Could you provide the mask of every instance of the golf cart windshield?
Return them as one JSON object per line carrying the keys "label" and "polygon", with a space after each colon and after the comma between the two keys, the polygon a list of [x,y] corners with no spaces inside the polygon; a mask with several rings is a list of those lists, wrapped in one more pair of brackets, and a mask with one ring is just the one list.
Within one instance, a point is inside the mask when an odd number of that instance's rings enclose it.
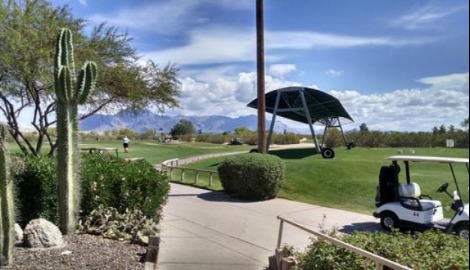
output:
{"label": "golf cart windshield", "polygon": [[409,185],[411,183],[410,168],[410,163],[418,162],[427,163],[439,163],[448,164],[449,167],[452,174],[453,179],[456,186],[458,196],[461,197],[461,191],[459,187],[455,171],[454,170],[454,165],[461,164],[465,164],[468,176],[469,168],[469,158],[458,158],[444,157],[422,156],[415,156],[397,155],[395,156],[391,156],[388,158],[392,163],[397,164],[398,162],[402,162],[405,164],[406,180]]}

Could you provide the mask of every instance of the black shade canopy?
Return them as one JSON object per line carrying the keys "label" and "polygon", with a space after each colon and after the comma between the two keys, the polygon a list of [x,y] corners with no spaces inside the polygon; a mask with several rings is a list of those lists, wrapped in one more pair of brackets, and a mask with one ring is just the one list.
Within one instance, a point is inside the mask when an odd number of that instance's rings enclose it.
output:
{"label": "black shade canopy", "polygon": [[[308,124],[307,111],[310,116],[312,124],[318,124],[328,126],[338,124],[340,118],[343,118],[342,122],[350,122],[354,121],[344,108],[338,99],[322,91],[311,88],[295,86],[297,87],[288,87],[274,90],[265,94],[266,106],[266,112],[273,113],[288,119]],[[259,100],[255,99],[246,106],[253,108],[257,108]],[[302,95],[305,97],[306,110],[303,104]],[[276,101],[279,95],[279,102],[276,108]]]}

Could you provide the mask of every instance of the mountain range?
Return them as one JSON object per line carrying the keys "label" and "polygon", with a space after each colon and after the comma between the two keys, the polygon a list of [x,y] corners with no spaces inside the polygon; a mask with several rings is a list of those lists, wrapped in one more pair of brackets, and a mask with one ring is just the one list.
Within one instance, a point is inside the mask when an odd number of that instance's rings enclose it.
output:
{"label": "mountain range", "polygon": [[[195,129],[204,133],[215,133],[232,132],[239,127],[245,127],[252,130],[257,130],[257,116],[253,115],[243,116],[235,118],[217,115],[209,116],[185,116],[181,115],[175,116],[161,115],[145,110],[136,115],[125,111],[112,115],[95,114],[85,119],[80,122],[80,130],[85,131],[93,131],[98,132],[123,129],[127,128],[140,133],[151,130],[168,133],[174,125],[183,119],[190,121],[194,125]],[[289,132],[302,133],[302,130],[296,130],[279,121],[276,121],[275,132],[282,132],[287,129]],[[270,119],[266,119],[267,126],[271,123]]]}

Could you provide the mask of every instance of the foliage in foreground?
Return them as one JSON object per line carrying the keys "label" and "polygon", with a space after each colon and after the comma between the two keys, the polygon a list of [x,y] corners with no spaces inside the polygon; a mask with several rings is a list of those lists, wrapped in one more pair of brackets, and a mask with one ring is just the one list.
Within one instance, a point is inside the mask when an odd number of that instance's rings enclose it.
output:
{"label": "foliage in foreground", "polygon": [[[342,241],[414,269],[469,269],[469,242],[456,236],[438,231],[427,231],[422,233],[416,233],[412,234],[395,232],[391,233],[369,232],[354,232],[353,234],[340,237]],[[345,270],[370,269],[375,269],[375,263],[343,248],[337,247],[325,241],[320,240],[312,242],[305,252],[299,252],[295,255],[299,261],[298,269],[310,270],[317,269],[341,269]],[[333,232],[332,236],[337,236]]]}
{"label": "foliage in foreground", "polygon": [[17,221],[23,228],[31,220],[40,217],[47,219],[55,224],[59,224],[57,182],[57,175],[53,158],[45,157],[40,158],[29,155],[23,158],[15,157],[15,168],[14,172],[18,189],[16,190],[17,202],[17,206],[19,213],[17,216]]}
{"label": "foliage in foreground", "polygon": [[[143,160],[136,162],[129,162],[111,155],[87,154],[82,156],[81,177],[81,216],[87,216],[101,204],[107,207],[115,207],[121,214],[128,209],[140,209],[144,215],[153,218],[158,222],[160,215],[160,210],[167,201],[169,189],[169,184],[165,176],[161,174],[149,163]],[[32,219],[42,217],[58,225],[58,213],[57,178],[55,171],[55,164],[53,158],[43,157],[39,158],[33,157],[28,157],[21,161],[17,161],[15,173],[18,188],[17,192],[18,200],[17,206],[20,211],[18,223],[23,226]]]}
{"label": "foliage in foreground", "polygon": [[126,209],[124,213],[120,213],[116,208],[100,206],[94,210],[88,216],[79,221],[78,231],[84,233],[100,235],[106,238],[122,241],[129,241],[132,243],[143,245],[148,245],[149,237],[157,234],[158,230],[158,226],[154,219],[146,217],[140,210],[136,209],[131,210]]}
{"label": "foliage in foreground", "polygon": [[82,163],[82,201],[81,205],[84,216],[88,214],[102,204],[107,207],[115,207],[119,212],[123,212],[127,209],[140,209],[144,215],[160,220],[160,211],[167,201],[169,190],[169,183],[166,177],[156,170],[153,165],[144,160],[130,162],[112,155],[103,155],[89,154],[84,156]]}
{"label": "foliage in foreground", "polygon": [[243,199],[254,200],[260,200],[269,199],[275,197],[284,183],[285,168],[285,164],[279,157],[271,155],[264,155],[256,153],[252,153],[227,157],[218,168],[219,177],[225,192]]}

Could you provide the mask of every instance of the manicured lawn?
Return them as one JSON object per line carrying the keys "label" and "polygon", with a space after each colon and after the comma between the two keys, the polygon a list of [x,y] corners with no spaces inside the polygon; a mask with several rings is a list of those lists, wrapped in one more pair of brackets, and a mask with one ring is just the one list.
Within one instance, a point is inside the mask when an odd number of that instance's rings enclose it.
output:
{"label": "manicured lawn", "polygon": [[[272,153],[282,157],[286,164],[286,182],[279,196],[283,198],[329,207],[370,214],[375,208],[375,197],[379,171],[381,166],[391,164],[386,158],[391,155],[397,155],[398,149],[392,148],[356,148],[352,150],[342,148],[335,149],[336,155],[335,159],[324,159],[319,155],[315,155],[313,150],[307,149],[296,149],[280,150]],[[434,198],[442,201],[446,212],[451,213],[450,206],[451,200],[446,194],[439,194],[435,192],[438,187],[445,182],[450,182],[449,190],[451,194],[455,188],[449,167],[444,164],[434,164],[412,163],[411,168],[412,180],[420,185],[422,194],[427,194]],[[430,148],[424,149],[415,149],[415,155],[462,157],[468,157],[468,149]],[[459,166],[456,171],[461,191],[464,195],[464,200],[468,203],[468,174],[464,166]],[[223,158],[215,158],[191,164],[187,167],[216,170]],[[404,165],[400,174],[400,182],[405,182],[405,174]],[[212,189],[217,190],[222,189],[217,178]],[[201,181],[198,185],[209,189],[207,182]],[[403,149],[405,154],[409,153],[409,149]]]}
{"label": "manicured lawn", "polygon": [[[324,159],[312,149],[293,149],[270,151],[279,156],[286,162],[286,179],[284,187],[278,195],[282,198],[335,208],[370,214],[375,208],[375,197],[379,171],[381,166],[390,164],[386,157],[398,154],[398,148],[356,148],[349,150],[340,147],[335,149],[336,155],[335,159]],[[155,141],[134,141],[130,143],[129,153],[124,153],[121,141],[85,141],[80,143],[81,148],[97,147],[102,148],[118,148],[118,156],[132,158],[141,157],[154,164],[173,158],[183,158],[211,153],[233,152],[252,149],[254,146],[232,146],[204,143],[159,143]],[[434,191],[445,182],[450,182],[449,193],[455,189],[450,171],[447,165],[441,164],[412,164],[412,181],[419,183],[423,194],[427,194],[436,199],[441,200],[446,207],[445,212],[450,213],[450,198],[444,194],[438,194]],[[459,157],[468,157],[469,153],[467,149],[437,148],[414,149],[416,155]],[[219,163],[223,161],[224,157],[205,160],[184,166],[186,167],[211,170],[216,171]],[[456,171],[464,201],[468,202],[468,173],[461,165]],[[201,173],[197,185],[201,187],[216,190],[223,190],[216,173],[210,187],[207,174]],[[186,184],[194,184],[195,177],[193,172],[185,171]],[[180,171],[175,171],[172,179],[181,179]],[[404,167],[399,177],[401,182],[405,182]],[[16,145],[11,142],[10,149],[14,152],[18,151]],[[403,149],[404,154],[410,154],[410,149]]]}
{"label": "manicured lawn", "polygon": [[115,141],[85,141],[79,144],[81,148],[101,147],[102,148],[118,148],[118,153],[119,157],[133,158],[137,157],[141,157],[153,164],[161,163],[163,161],[174,158],[184,158],[211,153],[232,152],[247,150],[253,148],[249,146],[235,146],[215,144],[205,143],[160,143],[156,141],[149,140],[139,141],[141,140],[132,141],[129,146],[129,153],[124,153],[123,147],[121,141],[113,140]]}

